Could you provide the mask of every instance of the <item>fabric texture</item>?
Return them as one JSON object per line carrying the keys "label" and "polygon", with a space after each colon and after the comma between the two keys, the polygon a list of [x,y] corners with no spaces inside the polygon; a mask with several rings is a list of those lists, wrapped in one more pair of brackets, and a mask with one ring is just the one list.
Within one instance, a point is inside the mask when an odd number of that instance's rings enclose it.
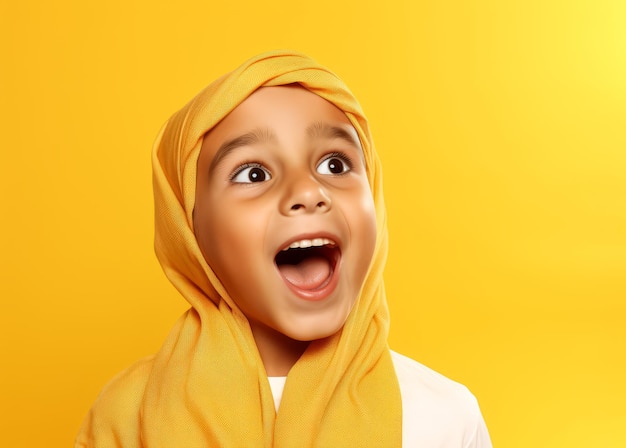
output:
{"label": "fabric texture", "polygon": [[[476,399],[466,387],[440,374],[412,359],[392,351],[392,358],[398,379],[402,398],[403,412],[402,417],[403,421],[402,448],[492,448],[490,437]],[[282,391],[286,377],[269,378],[276,405],[279,409]]]}
{"label": "fabric texture", "polygon": [[[380,163],[374,149],[366,118],[353,95],[338,77],[306,56],[292,52],[278,51],[257,56],[211,84],[166,123],[158,136],[153,153],[153,176],[155,200],[155,251],[166,275],[192,307],[180,318],[155,357],[134,366],[114,380],[101,394],[87,418],[77,439],[78,447],[218,447],[401,447],[402,418],[400,391],[387,343],[388,319],[382,276],[387,250],[387,232]],[[376,207],[377,241],[371,265],[359,297],[342,331],[325,341],[314,341],[290,371],[285,386],[279,411],[275,412],[271,390],[247,320],[204,260],[194,236],[192,215],[194,206],[197,162],[203,135],[259,87],[284,85],[297,83],[340,108],[355,127],[362,144],[370,186]]]}

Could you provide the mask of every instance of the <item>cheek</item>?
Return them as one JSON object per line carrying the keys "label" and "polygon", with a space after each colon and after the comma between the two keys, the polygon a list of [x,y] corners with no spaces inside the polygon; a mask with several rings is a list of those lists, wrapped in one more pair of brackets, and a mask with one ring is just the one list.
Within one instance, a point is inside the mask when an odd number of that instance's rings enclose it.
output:
{"label": "cheek", "polygon": [[359,225],[361,236],[366,242],[371,243],[372,247],[374,246],[377,232],[376,215],[376,211],[372,196],[369,194],[369,190],[361,195],[360,201],[354,201],[358,208],[358,212],[354,212],[360,216]]}
{"label": "cheek", "polygon": [[360,271],[368,268],[373,254],[376,242],[377,229],[375,207],[372,198],[368,190],[357,197],[353,196],[346,201],[345,218],[349,224],[351,233],[352,243],[355,244],[359,253],[358,259]]}
{"label": "cheek", "polygon": [[[224,204],[214,202],[209,204],[205,203],[198,204],[203,207],[196,215],[197,219],[194,220],[195,231],[198,243],[207,263],[224,283],[224,276],[231,264],[231,259],[240,250],[236,246],[237,222],[233,216],[229,213],[229,209]],[[235,223],[230,226],[229,223]]]}
{"label": "cheek", "polygon": [[245,229],[239,229],[242,225],[241,221],[228,219],[228,216],[223,216],[224,219],[214,223],[210,228],[210,247],[207,252],[209,260],[207,260],[215,272],[219,274],[221,278],[226,277],[236,268],[237,264],[247,259],[245,251],[247,246],[246,242],[242,238]]}
{"label": "cheek", "polygon": [[367,214],[364,218],[361,241],[363,241],[363,260],[365,265],[365,269],[369,268],[370,263],[373,255],[376,243],[377,229],[376,220],[375,215],[372,208],[372,212]]}
{"label": "cheek", "polygon": [[250,285],[258,287],[254,279],[262,272],[264,231],[265,224],[259,213],[252,213],[246,208],[223,204],[220,214],[207,222],[208,243],[203,251],[207,262],[216,274],[232,298],[236,300],[244,291],[248,291]]}
{"label": "cheek", "polygon": [[362,255],[367,260],[366,269],[368,268],[375,249],[377,233],[376,212],[374,203],[372,197],[368,194],[364,200],[363,209],[363,220],[362,239],[365,253]]}

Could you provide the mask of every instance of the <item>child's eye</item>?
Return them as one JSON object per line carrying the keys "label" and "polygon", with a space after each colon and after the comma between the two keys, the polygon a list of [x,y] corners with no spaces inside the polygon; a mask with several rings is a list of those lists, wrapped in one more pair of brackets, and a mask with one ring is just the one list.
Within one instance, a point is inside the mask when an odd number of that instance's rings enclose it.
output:
{"label": "child's eye", "polygon": [[330,155],[321,162],[317,167],[317,172],[321,174],[330,175],[338,175],[343,174],[351,170],[351,162],[347,157],[341,154],[335,153]]}
{"label": "child's eye", "polygon": [[268,170],[264,168],[259,164],[255,163],[245,164],[238,168],[231,178],[231,181],[235,183],[251,183],[262,182],[267,181],[271,179],[271,175]]}

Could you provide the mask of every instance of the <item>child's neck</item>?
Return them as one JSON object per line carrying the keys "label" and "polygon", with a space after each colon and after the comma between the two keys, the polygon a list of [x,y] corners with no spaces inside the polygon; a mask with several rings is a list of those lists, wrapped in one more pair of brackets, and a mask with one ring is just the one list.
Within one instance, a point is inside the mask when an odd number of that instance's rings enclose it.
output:
{"label": "child's neck", "polygon": [[309,345],[309,341],[300,341],[292,339],[277,331],[262,324],[250,322],[252,332],[261,358],[268,376],[273,377],[287,376],[289,371],[297,361]]}

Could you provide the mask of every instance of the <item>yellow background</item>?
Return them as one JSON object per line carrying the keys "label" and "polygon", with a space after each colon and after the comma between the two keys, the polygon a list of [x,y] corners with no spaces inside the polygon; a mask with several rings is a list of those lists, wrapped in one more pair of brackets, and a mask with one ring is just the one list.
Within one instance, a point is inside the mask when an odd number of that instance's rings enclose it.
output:
{"label": "yellow background", "polygon": [[478,397],[496,447],[625,447],[626,443],[626,4],[623,0],[341,1],[212,2],[115,0],[97,3],[76,0],[3,2],[0,8],[1,200],[0,445],[5,447],[70,446],[82,419],[102,386],[116,373],[143,355],[155,352],[186,304],[166,281],[154,257],[152,247],[152,206],[149,154],[154,137],[164,120],[210,81],[260,51],[289,47],[308,53],[338,73],[352,88],[369,116],[384,165],[392,246],[386,276],[392,319],[391,346],[469,386]]}

